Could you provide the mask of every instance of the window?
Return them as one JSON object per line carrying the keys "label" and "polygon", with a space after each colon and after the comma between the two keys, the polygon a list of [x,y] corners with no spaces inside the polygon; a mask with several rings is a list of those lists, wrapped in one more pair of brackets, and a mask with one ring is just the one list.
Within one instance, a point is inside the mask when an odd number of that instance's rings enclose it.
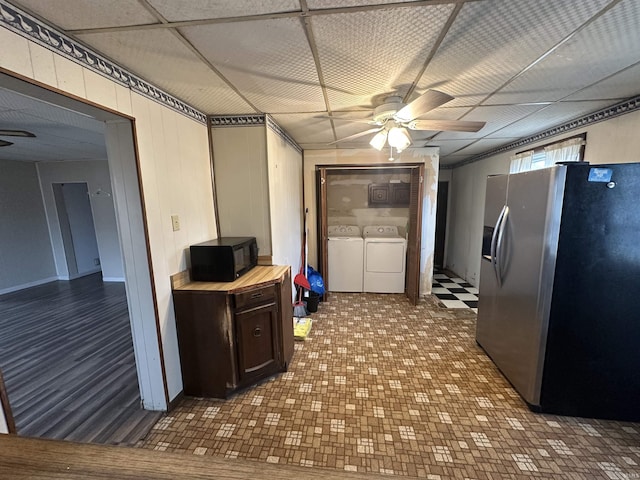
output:
{"label": "window", "polygon": [[586,144],[586,133],[580,135],[542,146],[532,150],[517,153],[511,158],[510,167],[510,173],[515,173],[533,170],[552,166],[559,162],[583,161],[584,153],[584,147]]}

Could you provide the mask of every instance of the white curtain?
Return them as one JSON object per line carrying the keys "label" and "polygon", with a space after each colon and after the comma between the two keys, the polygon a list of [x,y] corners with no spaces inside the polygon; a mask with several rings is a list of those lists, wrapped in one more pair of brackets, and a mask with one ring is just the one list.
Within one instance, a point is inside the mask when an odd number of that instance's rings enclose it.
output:
{"label": "white curtain", "polygon": [[581,138],[573,138],[544,147],[545,155],[545,167],[552,166],[558,162],[568,162],[579,161],[579,155],[581,147],[586,142]]}
{"label": "white curtain", "polygon": [[515,173],[527,171],[531,170],[531,162],[533,157],[534,151],[532,150],[517,154],[511,157],[510,168],[510,173]]}

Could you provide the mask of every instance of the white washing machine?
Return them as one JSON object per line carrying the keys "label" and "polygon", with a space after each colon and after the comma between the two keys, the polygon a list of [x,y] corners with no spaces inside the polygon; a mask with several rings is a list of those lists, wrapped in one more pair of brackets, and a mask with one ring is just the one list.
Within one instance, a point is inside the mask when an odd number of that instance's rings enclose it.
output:
{"label": "white washing machine", "polygon": [[364,292],[377,293],[403,293],[405,286],[406,248],[406,239],[400,236],[396,226],[383,226],[368,226],[363,228],[364,248],[364,262],[363,285]]}
{"label": "white washing machine", "polygon": [[363,240],[360,227],[347,225],[328,226],[328,245],[327,249],[328,261],[328,287],[329,291],[338,292],[363,292]]}

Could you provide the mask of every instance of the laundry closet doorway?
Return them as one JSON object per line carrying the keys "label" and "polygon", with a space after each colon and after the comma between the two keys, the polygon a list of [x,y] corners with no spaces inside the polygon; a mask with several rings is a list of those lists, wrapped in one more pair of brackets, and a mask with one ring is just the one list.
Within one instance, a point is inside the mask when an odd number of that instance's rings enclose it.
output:
{"label": "laundry closet doorway", "polygon": [[398,165],[316,166],[316,173],[318,252],[319,269],[323,276],[328,292],[331,292],[328,248],[329,226],[342,225],[356,225],[362,230],[365,226],[386,225],[397,227],[398,234],[407,240],[404,286],[404,293],[413,304],[417,304],[420,292],[420,264],[422,221],[422,208],[424,164],[399,164]]}

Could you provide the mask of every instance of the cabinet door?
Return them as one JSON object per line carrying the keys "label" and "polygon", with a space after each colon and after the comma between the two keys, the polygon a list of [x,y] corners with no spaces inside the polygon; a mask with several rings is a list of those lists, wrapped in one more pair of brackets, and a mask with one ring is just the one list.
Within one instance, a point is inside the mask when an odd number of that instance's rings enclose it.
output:
{"label": "cabinet door", "polygon": [[387,206],[390,202],[389,188],[389,184],[370,184],[368,188],[369,206]]}
{"label": "cabinet door", "polygon": [[404,206],[408,207],[410,198],[410,183],[390,183],[391,191],[391,204],[395,206]]}
{"label": "cabinet door", "polygon": [[237,346],[239,385],[244,385],[277,372],[279,368],[278,362],[277,333],[278,310],[275,302],[239,312],[235,313],[235,323]]}

